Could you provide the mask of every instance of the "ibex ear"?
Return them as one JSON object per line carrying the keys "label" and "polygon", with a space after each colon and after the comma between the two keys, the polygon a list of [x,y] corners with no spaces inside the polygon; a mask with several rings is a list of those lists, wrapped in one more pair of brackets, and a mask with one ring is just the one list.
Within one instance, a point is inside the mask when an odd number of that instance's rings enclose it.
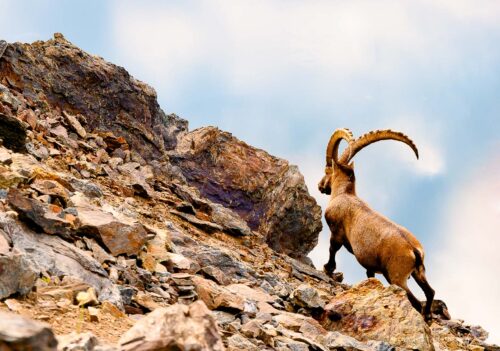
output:
{"label": "ibex ear", "polygon": [[354,168],[354,161],[353,161],[349,164],[349,168],[350,166],[353,170]]}

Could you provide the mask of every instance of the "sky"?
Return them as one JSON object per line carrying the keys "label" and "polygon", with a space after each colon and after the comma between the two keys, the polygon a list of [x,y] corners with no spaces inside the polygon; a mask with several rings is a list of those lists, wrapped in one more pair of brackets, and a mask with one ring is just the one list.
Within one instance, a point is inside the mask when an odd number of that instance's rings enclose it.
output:
{"label": "sky", "polygon": [[[317,184],[323,173],[326,144],[335,128],[348,127],[357,136],[374,129],[389,128],[404,132],[416,142],[421,156],[417,162],[408,146],[389,141],[372,145],[355,156],[358,195],[374,208],[414,233],[424,245],[428,280],[436,291],[436,298],[446,301],[453,317],[481,325],[490,332],[490,341],[500,344],[500,125],[500,4],[497,0],[343,1],[258,1],[124,1],[0,0],[0,37],[10,42],[44,40],[59,32],[82,49],[124,67],[134,76],[156,88],[161,108],[189,120],[191,129],[214,124],[252,145],[297,164],[304,176],[310,192],[324,209],[329,199],[317,191]],[[348,283],[357,283],[366,275],[353,256],[341,249],[336,264]],[[325,226],[317,246],[309,255],[318,268],[328,260],[328,231]],[[423,295],[413,283],[410,288],[423,299]]]}

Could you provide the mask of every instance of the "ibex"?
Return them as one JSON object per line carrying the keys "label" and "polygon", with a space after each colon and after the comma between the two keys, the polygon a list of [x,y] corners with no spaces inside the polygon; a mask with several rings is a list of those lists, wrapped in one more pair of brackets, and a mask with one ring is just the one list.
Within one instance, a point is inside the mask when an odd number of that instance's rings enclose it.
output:
{"label": "ibex", "polygon": [[[379,130],[367,133],[355,140],[351,132],[347,129],[337,129],[331,137],[327,147],[325,175],[318,185],[320,192],[331,196],[325,212],[325,217],[331,232],[329,261],[324,265],[324,271],[331,276],[336,269],[335,254],[343,246],[356,257],[357,261],[366,269],[368,278],[374,277],[375,273],[382,273],[389,283],[397,285],[405,290],[411,303],[428,321],[431,317],[431,307],[434,296],[434,291],[426,280],[424,262],[424,254],[422,246],[416,238],[406,229],[396,224],[372,209],[356,195],[355,184],[354,164],[349,162],[363,148],[377,141],[391,139],[405,143],[412,149],[418,160],[418,151],[414,142],[405,135],[401,133],[389,130]],[[412,294],[407,285],[407,281],[411,275],[424,292],[427,300],[423,312],[421,302]],[[339,144],[344,139],[349,145],[338,159]]]}

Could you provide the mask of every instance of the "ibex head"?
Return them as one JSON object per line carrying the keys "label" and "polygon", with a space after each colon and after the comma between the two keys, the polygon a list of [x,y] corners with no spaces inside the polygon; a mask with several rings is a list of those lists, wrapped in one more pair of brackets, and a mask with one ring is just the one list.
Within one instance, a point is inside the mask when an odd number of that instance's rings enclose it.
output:
{"label": "ibex head", "polygon": [[[329,195],[332,193],[332,189],[342,192],[355,193],[355,186],[354,163],[349,161],[363,148],[377,141],[390,139],[400,141],[411,147],[418,160],[418,149],[412,140],[402,133],[389,130],[378,130],[367,133],[355,140],[351,131],[345,128],[335,130],[332,135],[328,144],[326,154],[326,161],[325,174],[318,185],[319,192]],[[340,158],[338,158],[338,151],[340,143],[343,139],[348,143],[348,147],[344,151]]]}

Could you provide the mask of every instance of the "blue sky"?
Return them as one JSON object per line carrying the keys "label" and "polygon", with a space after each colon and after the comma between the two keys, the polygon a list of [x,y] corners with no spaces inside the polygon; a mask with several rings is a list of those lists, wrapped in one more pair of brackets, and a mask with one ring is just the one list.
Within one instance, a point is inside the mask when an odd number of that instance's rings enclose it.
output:
{"label": "blue sky", "polygon": [[[403,144],[384,142],[363,150],[355,159],[359,195],[375,208],[412,231],[424,244],[429,280],[437,291],[437,297],[448,302],[452,315],[482,325],[491,332],[493,341],[500,342],[499,313],[500,280],[500,118],[500,3],[494,0],[352,1],[70,1],[0,1],[0,37],[9,41],[47,40],[55,32],[61,32],[71,41],[85,50],[125,67],[135,77],[152,85],[157,91],[162,108],[189,120],[191,129],[202,126],[215,125],[254,145],[286,159],[299,166],[313,195],[324,208],[329,198],[317,192],[316,185],[322,175],[326,142],[335,128],[350,127],[356,136],[373,129],[393,128],[404,132],[414,139],[420,150],[421,158],[418,162]],[[337,265],[351,284],[363,279],[364,273],[351,255],[342,252]],[[318,246],[310,256],[320,267],[328,258],[328,232],[324,229]]]}

